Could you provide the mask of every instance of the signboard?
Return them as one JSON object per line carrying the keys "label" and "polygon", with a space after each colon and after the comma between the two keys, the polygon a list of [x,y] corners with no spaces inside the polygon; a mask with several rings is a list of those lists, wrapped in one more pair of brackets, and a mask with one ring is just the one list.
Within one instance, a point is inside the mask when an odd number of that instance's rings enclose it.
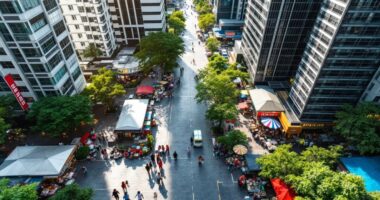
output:
{"label": "signboard", "polygon": [[225,34],[225,35],[230,37],[235,36],[235,32],[230,31],[226,31]]}
{"label": "signboard", "polygon": [[278,117],[280,114],[280,112],[257,112],[257,117]]}
{"label": "signboard", "polygon": [[4,77],[4,78],[7,84],[13,93],[17,100],[23,110],[28,110],[29,108],[29,107],[22,95],[20,90],[18,88],[11,74],[9,74]]}

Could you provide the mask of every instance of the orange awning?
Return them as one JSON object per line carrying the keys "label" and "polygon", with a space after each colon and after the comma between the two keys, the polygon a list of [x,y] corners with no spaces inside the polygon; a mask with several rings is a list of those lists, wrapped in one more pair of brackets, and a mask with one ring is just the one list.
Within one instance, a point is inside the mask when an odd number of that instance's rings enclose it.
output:
{"label": "orange awning", "polygon": [[276,194],[277,200],[294,200],[296,196],[294,191],[280,179],[278,178],[274,178],[276,179],[271,179],[271,182],[274,190]]}

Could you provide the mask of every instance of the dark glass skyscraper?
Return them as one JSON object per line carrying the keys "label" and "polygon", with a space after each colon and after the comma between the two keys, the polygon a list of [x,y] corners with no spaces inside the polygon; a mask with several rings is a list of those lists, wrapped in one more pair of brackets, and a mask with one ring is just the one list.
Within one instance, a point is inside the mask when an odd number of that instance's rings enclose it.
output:
{"label": "dark glass skyscraper", "polygon": [[[372,91],[374,86],[368,86],[371,80],[379,79],[375,77],[380,65],[380,0],[324,0],[308,42],[301,61],[298,66],[297,74],[289,95],[295,112],[302,121],[311,122],[331,122],[334,118],[336,112],[340,109],[343,104],[356,104],[360,99],[365,90]],[[379,95],[371,95],[375,97]],[[364,95],[362,99],[366,99]]]}
{"label": "dark glass skyscraper", "polygon": [[322,1],[308,0],[274,0],[270,1],[260,0],[248,0],[248,4],[246,12],[246,16],[245,27],[243,32],[242,47],[244,57],[251,73],[251,77],[255,82],[280,81],[289,80],[295,73],[307,41],[308,36],[312,29]]}
{"label": "dark glass skyscraper", "polygon": [[219,23],[219,19],[228,19],[243,20],[245,15],[247,0],[215,0],[214,5],[215,3],[216,19]]}

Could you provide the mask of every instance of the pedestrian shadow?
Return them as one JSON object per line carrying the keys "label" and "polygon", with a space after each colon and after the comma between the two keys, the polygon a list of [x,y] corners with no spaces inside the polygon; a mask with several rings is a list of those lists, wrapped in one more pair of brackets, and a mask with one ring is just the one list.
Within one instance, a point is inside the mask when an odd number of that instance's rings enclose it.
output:
{"label": "pedestrian shadow", "polygon": [[168,192],[166,188],[164,183],[163,182],[161,186],[159,186],[159,190],[164,199],[167,199],[168,197],[168,193],[167,195]]}
{"label": "pedestrian shadow", "polygon": [[154,175],[154,173],[151,173],[153,174],[149,176],[149,185],[151,189],[153,189],[155,185],[155,182],[153,177]]}

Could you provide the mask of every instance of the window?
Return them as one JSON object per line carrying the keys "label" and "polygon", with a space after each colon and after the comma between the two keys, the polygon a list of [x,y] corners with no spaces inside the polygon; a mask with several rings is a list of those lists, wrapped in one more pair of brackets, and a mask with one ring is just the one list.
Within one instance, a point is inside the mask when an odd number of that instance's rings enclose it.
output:
{"label": "window", "polygon": [[0,55],[6,55],[6,53],[4,49],[0,47]]}
{"label": "window", "polygon": [[70,77],[69,80],[68,78],[64,84],[63,84],[62,88],[61,88],[63,93],[64,93],[65,95],[68,90],[72,85],[71,80],[70,82]]}
{"label": "window", "polygon": [[69,10],[73,10],[73,6],[72,5],[68,5]]}
{"label": "window", "polygon": [[75,15],[70,16],[72,17],[72,20],[76,20],[77,19]]}
{"label": "window", "polygon": [[19,90],[22,92],[29,92],[29,91],[26,86],[18,86]]}
{"label": "window", "polygon": [[41,47],[44,53],[46,53],[50,51],[56,44],[56,43],[53,37],[51,37],[41,45]]}
{"label": "window", "polygon": [[54,76],[55,83],[58,83],[66,73],[67,71],[65,64],[62,68],[61,66],[61,70],[60,68],[59,70]]}
{"label": "window", "polygon": [[16,81],[22,81],[22,79],[20,75],[18,74],[11,74],[12,78]]}
{"label": "window", "polygon": [[87,13],[92,13],[92,7],[86,7],[85,9]]}
{"label": "window", "polygon": [[0,11],[4,14],[8,14],[19,13],[23,12],[21,10],[21,8],[17,1],[5,1],[0,2]]}
{"label": "window", "polygon": [[29,35],[31,32],[31,31],[28,26],[24,23],[10,23],[8,24],[13,33],[14,37],[19,41],[28,41],[30,40]]}
{"label": "window", "polygon": [[63,48],[63,52],[66,59],[67,59],[72,55],[73,55],[74,52],[71,46],[72,45],[68,45],[64,50]]}
{"label": "window", "polygon": [[55,32],[57,36],[64,32],[66,29],[65,30],[65,26],[63,22],[64,21],[61,21],[55,25],[54,26],[54,32]]}
{"label": "window", "polygon": [[67,35],[60,43],[60,45],[62,49],[66,47],[70,42],[69,38]]}
{"label": "window", "polygon": [[78,6],[78,10],[81,14],[82,13],[84,12],[84,7],[82,6]]}
{"label": "window", "polygon": [[22,50],[24,53],[26,57],[40,57],[41,55],[41,53],[38,49],[34,48],[23,48]]}
{"label": "window", "polygon": [[5,69],[7,69],[14,68],[14,64],[13,66],[12,62],[0,62],[0,65]]}
{"label": "window", "polygon": [[47,24],[43,13],[31,19],[30,22],[31,26],[33,31],[35,32],[41,28],[45,25]]}
{"label": "window", "polygon": [[34,86],[38,85],[36,79],[35,79],[31,77],[26,78],[28,79],[29,83],[33,86]]}
{"label": "window", "polygon": [[82,38],[82,34],[80,33],[78,33],[78,38]]}
{"label": "window", "polygon": [[88,17],[82,16],[81,19],[82,22],[87,22],[88,21],[87,18]]}
{"label": "window", "polygon": [[84,47],[85,45],[85,43],[84,42],[80,42],[81,46]]}
{"label": "window", "polygon": [[79,25],[75,24],[77,25],[73,25],[75,26],[75,29],[79,29],[80,28]]}
{"label": "window", "polygon": [[22,62],[24,62],[25,61],[21,53],[18,49],[11,49],[12,52],[17,61]]}
{"label": "window", "polygon": [[33,8],[39,5],[40,5],[40,1],[38,0],[20,0],[21,3],[25,10],[28,10]]}
{"label": "window", "polygon": [[72,74],[74,81],[78,79],[77,78],[81,75],[81,72],[78,66],[73,72]]}
{"label": "window", "polygon": [[43,0],[43,4],[44,4],[46,10],[49,11],[57,7],[57,5],[56,0]]}
{"label": "window", "polygon": [[28,66],[29,65],[24,64],[20,64],[20,66],[22,70],[24,73],[28,73],[31,72]]}
{"label": "window", "polygon": [[62,60],[61,54],[59,52],[51,58],[48,62],[48,66],[50,71],[54,69],[54,67],[58,65]]}
{"label": "window", "polygon": [[0,23],[0,34],[2,34],[2,35],[6,41],[14,41],[6,26],[2,23]]}
{"label": "window", "polygon": [[91,31],[90,27],[88,26],[84,26],[85,31]]}
{"label": "window", "polygon": [[41,85],[53,85],[53,82],[51,78],[38,78],[38,82],[39,81]]}
{"label": "window", "polygon": [[93,36],[91,34],[87,34],[87,39],[93,39]]}
{"label": "window", "polygon": [[43,64],[31,64],[31,66],[34,72],[47,72]]}

